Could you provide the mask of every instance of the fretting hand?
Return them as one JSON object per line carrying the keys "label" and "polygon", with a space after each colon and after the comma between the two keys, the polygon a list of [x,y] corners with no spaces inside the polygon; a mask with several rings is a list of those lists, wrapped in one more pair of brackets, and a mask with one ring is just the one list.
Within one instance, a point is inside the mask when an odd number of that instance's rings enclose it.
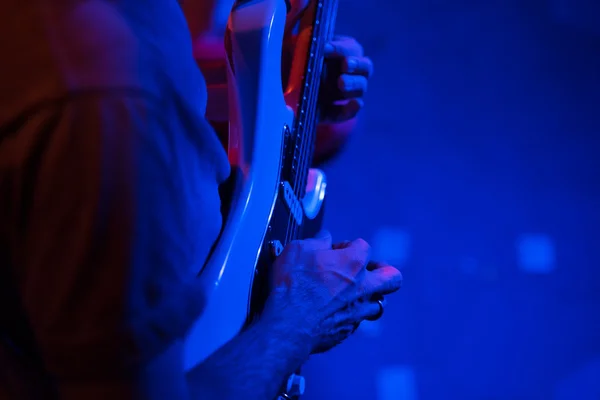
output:
{"label": "fretting hand", "polygon": [[368,87],[368,81],[373,72],[373,65],[371,60],[365,56],[362,46],[352,37],[338,36],[325,45],[325,63],[327,70],[322,86],[320,101],[323,112],[322,117],[322,122],[343,122],[354,118],[363,107],[363,99]]}

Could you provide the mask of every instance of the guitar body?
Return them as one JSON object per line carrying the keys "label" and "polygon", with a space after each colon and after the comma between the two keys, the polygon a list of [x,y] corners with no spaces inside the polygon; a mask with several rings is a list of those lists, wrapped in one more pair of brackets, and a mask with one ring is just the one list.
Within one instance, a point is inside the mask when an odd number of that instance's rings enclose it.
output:
{"label": "guitar body", "polygon": [[[317,0],[307,8],[304,41],[296,46],[296,58],[286,87],[282,83],[282,53],[288,10],[287,0],[238,0],[231,11],[225,40],[228,57],[228,91],[229,119],[228,156],[234,172],[222,232],[198,279],[207,297],[207,304],[200,318],[189,331],[185,343],[185,370],[194,367],[240,333],[249,322],[261,312],[268,291],[268,271],[275,258],[290,241],[313,236],[320,228],[327,179],[322,172],[311,167],[318,111],[317,100],[323,63],[323,47],[332,29],[336,3],[323,8],[324,0]],[[332,11],[328,31],[319,19],[324,9]]]}

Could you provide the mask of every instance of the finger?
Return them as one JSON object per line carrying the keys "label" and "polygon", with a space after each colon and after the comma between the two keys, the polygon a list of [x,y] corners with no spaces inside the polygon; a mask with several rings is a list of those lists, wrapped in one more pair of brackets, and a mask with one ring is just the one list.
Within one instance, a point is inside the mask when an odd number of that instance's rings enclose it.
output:
{"label": "finger", "polygon": [[372,319],[380,315],[381,311],[381,306],[377,302],[373,302],[369,301],[369,302],[360,303],[360,307],[357,307],[356,318],[360,321]]}
{"label": "finger", "polygon": [[361,297],[369,298],[374,295],[377,294],[383,295],[395,292],[401,288],[402,282],[402,275],[398,269],[389,265],[385,265],[366,273],[360,289],[362,295]]}
{"label": "finger", "polygon": [[323,122],[332,122],[337,123],[347,121],[355,118],[362,108],[363,108],[364,104],[362,100],[357,98],[352,99],[342,104],[333,104],[329,106],[323,108]]}
{"label": "finger", "polygon": [[358,323],[362,321],[366,316],[371,315],[373,308],[368,305],[367,302],[362,299],[357,299],[345,303],[332,315],[331,319],[335,326],[339,326]]}
{"label": "finger", "polygon": [[341,42],[341,41],[352,40],[356,40],[351,36],[339,34],[334,34],[332,41]]}
{"label": "finger", "polygon": [[321,230],[315,235],[314,239],[326,239],[331,238],[331,235],[329,231],[325,230]]}
{"label": "finger", "polygon": [[341,99],[347,99],[358,98],[363,97],[367,90],[368,86],[368,80],[365,76],[357,75],[342,74],[338,79],[338,88],[340,92]]}
{"label": "finger", "polygon": [[304,250],[320,250],[324,249],[329,250],[332,246],[332,238],[331,234],[327,231],[320,231],[315,238],[308,239],[304,240]]}
{"label": "finger", "polygon": [[322,231],[317,234],[315,238],[308,239],[295,241],[289,243],[286,247],[286,249],[292,249],[296,248],[300,251],[309,251],[324,250],[328,250],[332,248],[332,237],[330,233],[326,231]]}
{"label": "finger", "polygon": [[343,249],[348,247],[352,242],[350,241],[342,241],[344,242],[334,243],[332,246],[333,249]]}
{"label": "finger", "polygon": [[334,57],[347,57],[349,56],[362,57],[364,53],[363,47],[355,39],[350,37],[338,36],[331,41],[325,44],[324,51],[325,57],[329,58]]}
{"label": "finger", "polygon": [[367,270],[370,271],[371,271],[390,265],[386,263],[381,261],[370,261],[367,266]]}
{"label": "finger", "polygon": [[348,272],[354,276],[364,270],[368,261],[370,252],[370,247],[368,243],[362,239],[356,239],[351,242],[344,248],[335,251],[340,258],[340,265],[344,266],[349,270]]}
{"label": "finger", "polygon": [[370,246],[363,238],[359,238],[351,241],[346,241],[336,244],[340,247],[340,252],[350,253],[351,252],[355,252],[359,254],[365,258],[365,264],[366,264],[370,250]]}
{"label": "finger", "polygon": [[381,314],[381,306],[375,301],[364,301],[360,299],[351,303],[345,308],[337,313],[336,317],[338,324],[357,324],[365,320],[373,319]]}
{"label": "finger", "polygon": [[368,78],[372,76],[373,70],[373,64],[370,58],[366,57],[351,57],[344,58],[342,65],[342,72],[350,74],[366,76]]}

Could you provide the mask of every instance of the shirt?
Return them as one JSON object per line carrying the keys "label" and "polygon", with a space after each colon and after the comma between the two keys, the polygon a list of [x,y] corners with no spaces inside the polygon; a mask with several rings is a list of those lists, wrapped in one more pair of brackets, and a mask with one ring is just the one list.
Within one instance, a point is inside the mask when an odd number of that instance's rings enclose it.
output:
{"label": "shirt", "polygon": [[[221,228],[219,185],[229,174],[227,155],[205,118],[206,86],[193,58],[190,36],[176,0],[4,0],[0,6],[0,256],[2,302],[0,312],[8,337],[21,350],[32,350],[50,383],[46,397],[70,398],[186,398],[180,342],[191,323],[202,313],[203,297],[194,283]],[[0,362],[11,377],[0,378],[0,398],[14,398],[16,389],[36,385],[14,364],[28,355],[5,356]],[[26,344],[13,331],[17,324],[19,334],[32,336]],[[2,353],[10,352],[4,343]]]}

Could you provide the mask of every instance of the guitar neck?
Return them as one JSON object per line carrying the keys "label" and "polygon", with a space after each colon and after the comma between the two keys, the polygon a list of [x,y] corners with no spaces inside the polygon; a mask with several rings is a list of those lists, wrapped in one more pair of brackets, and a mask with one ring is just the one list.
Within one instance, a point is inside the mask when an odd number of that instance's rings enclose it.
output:
{"label": "guitar neck", "polygon": [[284,173],[288,175],[288,179],[299,198],[303,198],[309,168],[312,164],[319,113],[318,99],[324,67],[323,63],[325,44],[332,39],[337,11],[337,0],[316,0],[311,2],[301,18],[296,52],[291,73],[297,76],[290,79],[295,88],[288,88],[288,92],[293,92],[297,95],[292,100],[296,104],[287,104],[295,108],[295,118],[288,147],[290,160]]}
{"label": "guitar neck", "polygon": [[[295,116],[294,123],[286,144],[286,151],[282,171],[282,179],[288,182],[297,198],[301,200],[305,196],[309,169],[312,166],[317,127],[319,120],[319,105],[318,101],[321,85],[321,78],[325,72],[324,59],[325,44],[332,39],[337,15],[338,0],[315,0],[310,2],[299,22],[299,34],[291,69],[286,98],[288,105],[295,109]],[[289,240],[299,239],[303,237],[300,228]]]}
{"label": "guitar neck", "polygon": [[[319,107],[318,100],[321,84],[321,79],[324,73],[324,52],[325,44],[332,39],[337,15],[338,0],[315,0],[310,2],[301,19],[299,29],[300,33],[296,51],[300,63],[292,66],[290,84],[287,89],[288,97],[296,108],[294,124],[290,134],[281,177],[290,184],[297,199],[304,199],[309,171],[312,164],[316,135],[316,130],[319,119]],[[286,382],[283,392],[276,400],[298,400],[303,393],[305,384],[300,368]],[[290,219],[293,228],[291,240],[300,239],[311,233],[306,224],[297,225]],[[315,226],[320,225],[320,221],[315,221]],[[311,34],[303,34],[307,29]]]}

